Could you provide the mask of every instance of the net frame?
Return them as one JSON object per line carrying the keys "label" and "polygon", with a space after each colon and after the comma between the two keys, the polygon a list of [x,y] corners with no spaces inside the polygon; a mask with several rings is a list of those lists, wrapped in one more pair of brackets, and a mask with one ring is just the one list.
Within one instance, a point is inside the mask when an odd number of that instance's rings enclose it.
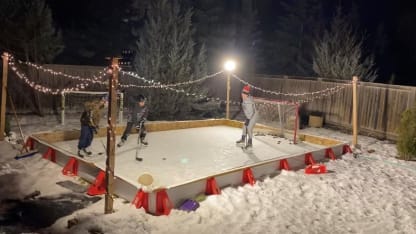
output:
{"label": "net frame", "polygon": [[[78,94],[83,95],[83,93],[86,97],[89,95],[94,96],[101,97],[108,94],[108,92],[100,91],[66,91],[61,93],[61,125],[65,125],[66,108],[68,101],[68,95],[73,94]],[[119,107],[117,123],[121,124],[123,120],[123,112],[124,106],[123,108],[124,98],[124,94],[122,93],[116,93],[119,97],[118,105]],[[83,109],[83,105],[81,103],[80,106],[81,110]]]}
{"label": "net frame", "polygon": [[[260,114],[263,112],[267,112],[268,111],[273,112],[277,112],[279,126],[277,128],[280,130],[283,137],[293,140],[293,143],[296,144],[297,142],[299,127],[299,107],[300,107],[299,103],[295,102],[288,101],[275,99],[269,99],[257,97],[252,98],[256,104],[256,108],[259,113],[259,117],[261,122],[263,115]],[[292,111],[288,113],[293,113],[294,120],[293,121],[293,128],[287,128],[288,124],[287,112],[285,108],[282,108],[282,106],[292,107]],[[265,108],[270,108],[267,111],[263,110],[261,105],[265,105]],[[275,121],[269,120],[269,122],[266,126]],[[271,119],[276,116],[270,116]],[[275,106],[278,106],[276,111]]]}

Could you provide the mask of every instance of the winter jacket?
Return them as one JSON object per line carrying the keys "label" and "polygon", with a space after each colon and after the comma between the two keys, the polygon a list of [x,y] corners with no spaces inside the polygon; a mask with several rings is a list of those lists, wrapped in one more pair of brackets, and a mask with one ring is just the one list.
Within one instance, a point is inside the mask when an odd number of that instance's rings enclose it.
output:
{"label": "winter jacket", "polygon": [[138,104],[134,105],[128,116],[127,121],[128,122],[138,123],[144,121],[146,121],[148,114],[148,108],[146,105],[142,107],[141,108]]}
{"label": "winter jacket", "polygon": [[247,119],[252,119],[256,113],[256,109],[254,101],[252,96],[248,96],[245,100],[243,100],[242,104],[242,108],[245,115]]}
{"label": "winter jacket", "polygon": [[101,119],[101,111],[104,107],[104,104],[98,100],[99,101],[85,102],[84,105],[84,112],[82,113],[80,121],[81,121],[81,125],[86,125],[95,128],[99,128],[99,124]]}

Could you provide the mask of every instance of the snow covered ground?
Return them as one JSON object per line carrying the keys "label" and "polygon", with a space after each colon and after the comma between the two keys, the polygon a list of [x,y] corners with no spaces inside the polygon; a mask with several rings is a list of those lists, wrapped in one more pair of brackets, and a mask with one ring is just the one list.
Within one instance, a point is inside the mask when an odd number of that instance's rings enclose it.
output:
{"label": "snow covered ground", "polygon": [[[153,216],[117,198],[114,205],[115,213],[104,215],[104,198],[98,201],[88,200],[89,198],[56,184],[66,180],[86,187],[83,182],[76,178],[61,175],[61,167],[38,156],[17,160],[13,159],[19,149],[7,142],[0,142],[0,181],[1,185],[0,200],[0,233],[17,233],[24,232],[47,233],[416,233],[416,163],[396,160],[397,152],[394,144],[368,137],[359,136],[360,152],[357,158],[350,154],[343,155],[342,159],[325,163],[330,173],[317,175],[306,175],[303,170],[295,171],[285,171],[274,177],[268,177],[252,186],[248,185],[241,187],[223,189],[221,195],[207,197],[196,211],[189,213],[174,209],[169,216]],[[10,211],[14,201],[22,198],[36,190],[40,191],[40,197],[23,201],[39,201],[43,198],[54,197],[72,202],[72,206],[82,202],[82,207],[60,218],[47,227],[37,228],[30,228],[30,223],[25,222],[26,226],[16,223],[10,226],[5,218]],[[325,136],[350,142],[352,136],[331,130],[311,128],[303,130],[311,134]],[[34,132],[43,126],[25,128],[25,133]],[[57,205],[48,207],[47,213],[62,207]],[[68,229],[68,220],[78,220],[72,227]],[[17,217],[27,217],[26,213],[18,213]],[[40,210],[35,216],[40,216],[44,210]]]}

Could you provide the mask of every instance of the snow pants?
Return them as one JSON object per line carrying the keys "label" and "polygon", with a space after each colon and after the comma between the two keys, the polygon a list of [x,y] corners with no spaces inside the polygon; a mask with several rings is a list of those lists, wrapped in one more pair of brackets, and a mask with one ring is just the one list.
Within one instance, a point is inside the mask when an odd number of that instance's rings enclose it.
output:
{"label": "snow pants", "polygon": [[242,134],[244,137],[247,133],[250,140],[251,139],[253,138],[253,129],[257,121],[258,115],[257,111],[256,111],[253,116],[250,120],[248,126],[243,125]]}
{"label": "snow pants", "polygon": [[[125,141],[125,139],[126,141],[131,132],[132,128],[134,124],[133,122],[127,122],[127,124],[122,136],[121,139]],[[144,139],[146,135],[146,129],[144,124],[143,124],[140,126],[142,129],[140,136],[141,139]]]}
{"label": "snow pants", "polygon": [[87,125],[81,125],[81,131],[79,140],[78,145],[78,149],[83,149],[88,147],[91,145],[93,138],[93,128]]}

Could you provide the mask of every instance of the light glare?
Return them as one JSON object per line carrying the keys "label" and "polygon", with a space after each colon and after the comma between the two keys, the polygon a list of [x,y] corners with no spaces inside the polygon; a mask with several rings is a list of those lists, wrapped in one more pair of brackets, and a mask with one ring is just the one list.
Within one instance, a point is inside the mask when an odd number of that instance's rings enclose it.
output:
{"label": "light glare", "polygon": [[224,69],[228,71],[233,71],[235,69],[236,65],[235,61],[229,60],[227,60],[224,65]]}

